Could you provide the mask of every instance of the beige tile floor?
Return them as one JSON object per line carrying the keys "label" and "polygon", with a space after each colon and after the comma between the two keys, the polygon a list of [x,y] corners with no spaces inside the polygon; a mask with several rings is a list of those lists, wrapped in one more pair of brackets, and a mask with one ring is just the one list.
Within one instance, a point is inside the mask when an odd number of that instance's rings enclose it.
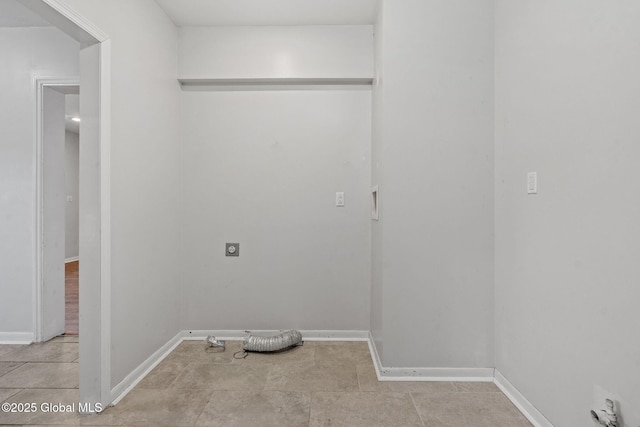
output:
{"label": "beige tile floor", "polygon": [[[144,379],[117,405],[98,415],[80,415],[76,413],[0,413],[0,425],[187,426],[302,426],[325,427],[333,426],[364,427],[384,426],[483,427],[523,427],[532,425],[492,383],[415,382],[377,382],[366,342],[307,342],[291,351],[275,354],[250,353],[246,359],[234,359],[232,354],[242,346],[239,341],[228,341],[226,351],[219,353],[206,353],[204,341],[184,341]],[[59,337],[47,343],[24,346],[0,345],[0,401],[12,403],[47,403],[78,404],[78,339]]]}

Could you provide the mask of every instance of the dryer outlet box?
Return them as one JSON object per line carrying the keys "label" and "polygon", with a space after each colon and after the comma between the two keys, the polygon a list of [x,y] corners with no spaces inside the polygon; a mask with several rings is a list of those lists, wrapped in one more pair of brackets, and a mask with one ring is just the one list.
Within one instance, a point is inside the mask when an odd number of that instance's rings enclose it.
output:
{"label": "dryer outlet box", "polygon": [[225,246],[225,255],[227,256],[238,257],[239,255],[239,243],[226,243]]}

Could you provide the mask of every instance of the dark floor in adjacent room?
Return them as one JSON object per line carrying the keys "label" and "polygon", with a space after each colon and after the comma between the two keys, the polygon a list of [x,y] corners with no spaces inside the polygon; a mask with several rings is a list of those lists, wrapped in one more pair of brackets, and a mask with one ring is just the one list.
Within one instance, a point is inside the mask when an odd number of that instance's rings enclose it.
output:
{"label": "dark floor in adjacent room", "polygon": [[76,261],[65,263],[65,335],[78,335],[79,329],[79,262]]}

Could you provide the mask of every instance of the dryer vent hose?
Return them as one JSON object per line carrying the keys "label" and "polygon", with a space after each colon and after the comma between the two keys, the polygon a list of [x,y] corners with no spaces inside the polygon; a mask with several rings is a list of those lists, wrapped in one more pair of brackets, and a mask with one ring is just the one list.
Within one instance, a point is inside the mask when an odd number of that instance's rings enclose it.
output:
{"label": "dryer vent hose", "polygon": [[303,344],[302,335],[298,330],[288,330],[274,336],[256,336],[247,330],[247,335],[243,341],[243,349],[247,352],[272,352],[279,351]]}

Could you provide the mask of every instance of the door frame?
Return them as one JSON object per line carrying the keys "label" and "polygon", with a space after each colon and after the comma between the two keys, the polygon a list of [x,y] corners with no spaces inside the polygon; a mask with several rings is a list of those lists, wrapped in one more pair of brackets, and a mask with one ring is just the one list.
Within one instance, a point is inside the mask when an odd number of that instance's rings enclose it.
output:
{"label": "door frame", "polygon": [[[89,408],[88,412],[98,412],[113,402],[111,386],[111,186],[110,182],[111,122],[111,41],[105,33],[62,0],[17,0],[22,4],[80,43],[81,114],[85,115],[84,136],[81,140],[80,167],[81,172],[80,207],[80,256],[91,266],[80,272],[80,333],[82,337],[79,346],[79,392],[80,402]],[[34,183],[38,188],[36,192],[39,202],[42,189],[37,178]],[[34,286],[39,287],[40,277],[36,277]],[[33,310],[39,313],[40,308],[34,303]],[[82,111],[90,112],[88,118]],[[42,275],[40,270],[35,276]],[[36,120],[36,129],[40,128]],[[40,236],[41,229],[35,235]],[[35,224],[37,229],[42,224]]]}
{"label": "door frame", "polygon": [[43,333],[45,318],[44,320],[44,307],[43,303],[44,285],[43,265],[44,253],[43,240],[44,230],[44,196],[43,192],[44,182],[44,162],[43,149],[44,133],[43,129],[44,123],[44,92],[45,88],[50,88],[79,87],[80,83],[79,77],[57,78],[46,78],[34,77],[34,84],[36,91],[36,110],[35,115],[36,139],[35,143],[36,163],[35,179],[36,185],[36,215],[35,219],[36,241],[36,267],[35,272],[36,274],[34,296],[35,294],[35,309],[33,313],[34,319],[34,342],[41,342],[44,340]]}

